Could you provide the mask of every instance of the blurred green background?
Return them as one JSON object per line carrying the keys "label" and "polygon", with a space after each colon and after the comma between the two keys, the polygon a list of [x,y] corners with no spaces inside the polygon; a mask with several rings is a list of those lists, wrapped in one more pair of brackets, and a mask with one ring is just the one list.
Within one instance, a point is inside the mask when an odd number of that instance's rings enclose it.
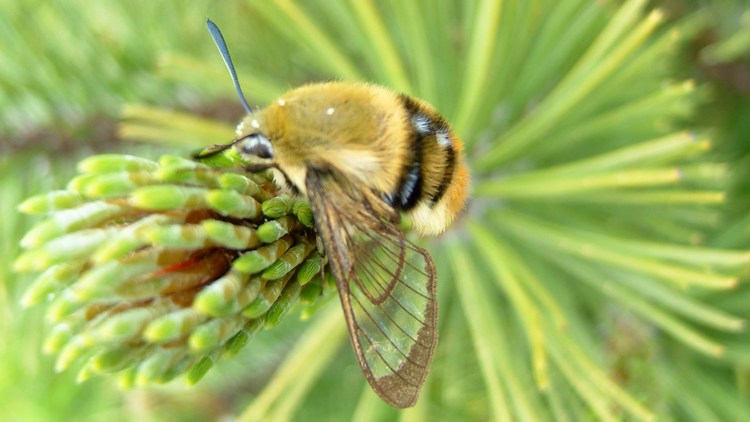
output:
{"label": "blurred green background", "polygon": [[[358,1],[95,2],[76,0],[64,3],[1,0],[0,7],[0,345],[0,420],[211,420],[240,415],[245,419],[350,420],[621,420],[743,420],[750,412],[750,339],[744,326],[750,310],[748,190],[750,186],[750,9],[744,0],[586,1],[582,0]],[[427,241],[440,273],[441,338],[431,374],[417,408],[399,413],[383,404],[367,387],[346,340],[332,332],[330,352],[299,346],[324,343],[336,318],[326,310],[309,322],[290,317],[277,328],[258,335],[237,358],[221,363],[197,386],[186,388],[181,382],[121,392],[114,377],[94,378],[77,385],[75,370],[54,374],[54,357],[44,356],[40,347],[47,331],[43,305],[23,310],[18,301],[34,276],[11,272],[20,237],[38,219],[17,214],[16,205],[31,194],[66,186],[79,159],[98,152],[123,152],[155,158],[163,153],[182,154],[198,146],[226,142],[243,111],[203,22],[208,16],[222,27],[249,102],[260,105],[304,82],[336,79],[373,81],[433,102],[463,137],[474,179],[474,198],[464,219],[447,235]],[[287,362],[298,372],[274,373]]]}

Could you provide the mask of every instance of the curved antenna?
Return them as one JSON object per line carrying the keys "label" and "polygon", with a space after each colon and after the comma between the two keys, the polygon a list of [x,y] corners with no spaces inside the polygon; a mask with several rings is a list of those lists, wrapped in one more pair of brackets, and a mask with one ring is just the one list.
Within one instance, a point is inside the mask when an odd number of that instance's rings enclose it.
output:
{"label": "curved antenna", "polygon": [[209,31],[221,55],[223,60],[229,71],[237,93],[243,106],[248,113],[252,113],[252,109],[247,102],[242,91],[231,57],[224,39],[220,30],[209,18],[206,23]]}

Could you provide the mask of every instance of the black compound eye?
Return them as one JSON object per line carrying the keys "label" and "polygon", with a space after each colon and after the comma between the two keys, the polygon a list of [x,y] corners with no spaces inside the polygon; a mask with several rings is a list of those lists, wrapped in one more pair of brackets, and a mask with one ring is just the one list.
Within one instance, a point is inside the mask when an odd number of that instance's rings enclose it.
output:
{"label": "black compound eye", "polygon": [[260,134],[253,134],[244,138],[238,142],[238,146],[241,153],[256,156],[265,159],[269,159],[274,157],[273,147],[268,139],[264,136]]}

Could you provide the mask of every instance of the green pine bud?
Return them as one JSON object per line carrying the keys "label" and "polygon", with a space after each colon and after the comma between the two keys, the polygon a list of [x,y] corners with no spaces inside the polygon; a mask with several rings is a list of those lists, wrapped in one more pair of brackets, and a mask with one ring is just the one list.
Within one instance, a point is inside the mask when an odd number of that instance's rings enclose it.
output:
{"label": "green pine bud", "polygon": [[253,197],[241,194],[232,190],[211,190],[206,195],[206,202],[211,208],[223,216],[245,219],[254,219],[260,215],[261,206]]}
{"label": "green pine bud", "polygon": [[312,228],[314,223],[312,210],[308,202],[304,200],[300,199],[295,201],[293,205],[292,212],[297,218],[305,227]]}
{"label": "green pine bud", "polygon": [[278,218],[286,215],[292,212],[292,209],[294,202],[291,198],[285,195],[271,198],[262,203],[262,210],[264,215],[269,218]]}
{"label": "green pine bud", "polygon": [[[322,260],[315,251],[315,235],[308,203],[279,192],[266,173],[250,174],[241,167],[215,167],[221,160],[205,163],[168,155],[156,162],[129,156],[109,155],[92,157],[80,163],[81,174],[69,182],[70,189],[31,197],[18,208],[24,212],[50,214],[24,237],[22,244],[27,250],[16,259],[15,270],[43,272],[28,288],[23,300],[27,306],[51,300],[46,315],[53,327],[44,344],[45,352],[57,354],[56,370],[64,370],[87,358],[77,374],[79,382],[97,374],[117,372],[123,387],[168,381],[183,373],[190,384],[199,381],[220,358],[231,358],[246,345],[257,331],[275,326],[292,308],[303,291],[308,291],[307,303],[319,296],[308,293],[310,281],[320,270]],[[233,156],[224,161],[234,166],[241,157]]]}
{"label": "green pine bud", "polygon": [[29,198],[22,202],[18,207],[19,211],[26,214],[41,214],[65,210],[81,205],[85,199],[77,192],[69,190],[59,190],[45,193]]}
{"label": "green pine bud", "polygon": [[283,236],[299,228],[300,224],[295,218],[289,216],[285,216],[278,219],[269,221],[259,226],[257,230],[257,233],[262,242],[267,243],[273,242],[279,239]]}

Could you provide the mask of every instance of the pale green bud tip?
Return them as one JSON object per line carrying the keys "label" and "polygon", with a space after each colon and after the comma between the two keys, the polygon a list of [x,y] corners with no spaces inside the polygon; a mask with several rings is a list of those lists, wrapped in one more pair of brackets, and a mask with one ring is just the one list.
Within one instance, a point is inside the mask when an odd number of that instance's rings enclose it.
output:
{"label": "pale green bud tip", "polygon": [[216,330],[203,328],[194,332],[189,339],[189,346],[191,351],[195,353],[206,351],[211,349],[217,346],[219,342],[219,336]]}
{"label": "pale green bud tip", "polygon": [[57,296],[47,310],[46,315],[46,320],[51,323],[58,323],[62,321],[67,317],[77,310],[82,307],[81,302],[79,302],[76,296],[70,291],[64,291],[62,295]]}
{"label": "pale green bud tip", "polygon": [[197,249],[206,246],[207,235],[201,226],[193,225],[166,225],[164,226],[154,226],[143,229],[140,233],[143,239],[149,241],[152,245],[185,249]]}
{"label": "pale green bud tip", "polygon": [[103,245],[98,249],[94,253],[91,257],[92,261],[96,264],[100,264],[123,257],[133,251],[147,245],[147,243],[130,235],[126,236],[120,236],[115,239],[117,241],[110,242]]}
{"label": "pale green bud tip", "polygon": [[303,200],[297,200],[293,206],[292,212],[304,226],[309,228],[313,227],[314,222],[312,210],[307,202]]}
{"label": "pale green bud tip", "polygon": [[264,270],[275,262],[292,244],[292,238],[289,236],[285,236],[270,244],[244,254],[234,261],[233,266],[237,271],[246,274],[254,274]]}
{"label": "pale green bud tip", "polygon": [[17,257],[13,264],[13,269],[15,272],[19,272],[40,271],[48,265],[48,262],[44,261],[44,256],[38,253],[38,251],[28,251]]}
{"label": "pale green bud tip", "polygon": [[293,200],[286,196],[282,195],[283,196],[274,197],[267,200],[263,202],[262,207],[263,214],[267,217],[272,218],[278,218],[284,216],[288,214],[292,211]]}
{"label": "pale green bud tip", "polygon": [[[254,189],[250,189],[256,193],[259,192],[259,188],[251,181],[247,178],[241,175],[232,173],[224,173],[219,179],[219,185],[224,189],[233,190],[239,192],[245,192],[247,191],[249,186],[252,184]],[[247,192],[247,193],[255,196],[254,192]]]}
{"label": "pale green bud tip", "polygon": [[243,315],[251,319],[259,317],[265,314],[276,302],[279,297],[280,297],[285,286],[291,277],[291,274],[288,275],[280,279],[270,281],[265,285],[260,293],[243,311]]}
{"label": "pale green bud tip", "polygon": [[117,347],[110,349],[106,349],[98,353],[93,357],[91,359],[88,366],[95,372],[99,373],[106,372],[113,372],[118,371],[129,366],[142,354],[142,348]]}
{"label": "pale green bud tip", "polygon": [[282,277],[286,275],[291,271],[296,268],[313,249],[312,245],[306,243],[302,243],[294,246],[285,252],[283,256],[282,256],[262,273],[263,278],[270,280],[274,280]]}
{"label": "pale green bud tip", "polygon": [[147,385],[151,383],[160,383],[164,375],[172,365],[176,357],[183,353],[182,351],[173,349],[159,349],[149,356],[139,365],[135,380],[136,384],[141,385]]}
{"label": "pale green bud tip", "polygon": [[220,292],[215,289],[205,290],[197,296],[193,304],[193,308],[202,313],[208,315],[219,316],[227,314],[227,308],[229,307],[229,303],[231,299],[226,297]]}
{"label": "pale green bud tip", "polygon": [[204,321],[207,318],[191,308],[186,308],[178,311],[168,313],[150,322],[144,331],[143,336],[146,341],[152,343],[162,343],[179,339],[197,325]]}
{"label": "pale green bud tip", "polygon": [[[26,291],[23,296],[21,302],[24,307],[28,307],[34,305],[52,297],[54,294],[62,288],[61,284],[54,275],[54,274],[44,277],[47,273],[45,273],[36,280],[34,282]],[[54,268],[53,266],[48,272]]]}
{"label": "pale green bud tip", "polygon": [[208,371],[212,368],[214,363],[211,359],[207,357],[203,357],[200,361],[191,367],[186,376],[186,380],[189,385],[193,385],[202,379]]}
{"label": "pale green bud tip", "polygon": [[81,161],[78,165],[79,172],[84,173],[106,173],[120,171],[136,171],[141,170],[150,171],[154,171],[158,168],[158,164],[153,161],[135,156],[111,154],[104,154],[87,158]]}
{"label": "pale green bud tip", "polygon": [[283,318],[291,308],[297,302],[302,287],[297,283],[292,282],[287,284],[279,297],[268,311],[265,317],[265,328],[267,329],[278,325]]}
{"label": "pale green bud tip", "polygon": [[148,325],[143,334],[144,339],[152,343],[159,343],[177,338],[180,334],[180,327],[177,321],[169,319],[159,319]]}
{"label": "pale green bud tip", "polygon": [[203,220],[202,225],[203,229],[208,237],[214,242],[229,248],[239,250],[248,249],[256,247],[261,243],[255,230],[248,227],[239,226],[229,223],[216,220]]}
{"label": "pale green bud tip", "polygon": [[72,208],[77,206],[83,203],[83,197],[77,192],[69,190],[59,190],[37,195],[22,202],[18,207],[19,211],[26,214],[40,214]]}
{"label": "pale green bud tip", "polygon": [[280,259],[275,262],[270,267],[263,271],[262,276],[265,279],[270,280],[274,280],[282,277],[292,270],[294,264],[289,262],[284,261]]}
{"label": "pale green bud tip", "polygon": [[[48,240],[64,234],[64,230],[52,221],[48,220],[39,224],[30,230],[20,241],[21,246],[25,248],[30,248],[40,246]],[[16,269],[16,271],[21,271],[20,269]]]}
{"label": "pale green bud tip", "polygon": [[80,176],[76,178],[69,184],[68,188],[76,191],[89,198],[103,199],[120,197],[131,192],[139,186],[148,184],[151,182],[157,181],[148,173],[135,173],[119,172],[114,173],[87,175]]}
{"label": "pale green bud tip", "polygon": [[255,300],[248,306],[243,310],[243,315],[251,319],[257,318],[261,316],[267,312],[273,304],[273,300],[276,298],[268,298],[264,296],[260,296]]}
{"label": "pale green bud tip", "polygon": [[95,330],[93,334],[97,341],[106,343],[110,342],[121,341],[133,338],[140,333],[143,327],[144,323],[150,316],[149,312],[141,309],[136,310],[117,315],[104,322],[99,328]]}
{"label": "pale green bud tip", "polygon": [[133,206],[147,210],[172,210],[180,208],[184,206],[187,199],[179,187],[167,185],[158,185],[156,186],[149,186],[140,188],[134,191],[129,201]]}
{"label": "pale green bud tip", "polygon": [[311,281],[315,276],[319,274],[322,268],[322,260],[321,256],[314,252],[311,257],[307,258],[300,266],[297,271],[297,282],[301,285],[305,285]]}
{"label": "pale green bud tip", "polygon": [[65,345],[71,340],[74,334],[74,328],[67,324],[59,324],[53,328],[52,332],[46,338],[43,345],[43,351],[47,354],[52,354],[60,352]]}
{"label": "pale green bud tip", "polygon": [[92,367],[91,363],[89,363],[80,370],[77,375],[76,379],[76,383],[82,383],[89,379],[94,373],[95,370]]}
{"label": "pale green bud tip", "polygon": [[59,355],[55,365],[55,372],[61,372],[69,367],[90,348],[90,342],[84,336],[79,335],[74,337],[64,346]]}
{"label": "pale green bud tip", "polygon": [[196,162],[179,156],[171,155],[164,155],[159,158],[160,170],[169,169],[192,170],[201,167],[206,167]]}
{"label": "pale green bud tip", "polygon": [[233,262],[233,268],[240,272],[248,274],[252,274],[258,272],[262,270],[271,264],[266,258],[259,254],[254,251],[242,256]]}
{"label": "pale green bud tip", "polygon": [[242,331],[241,331],[234,336],[226,343],[223,355],[221,355],[225,358],[234,357],[250,340],[252,334],[260,328],[260,324],[253,324],[252,325],[253,321],[251,321],[252,327],[247,327]]}
{"label": "pale green bud tip", "polygon": [[136,383],[137,367],[134,366],[124,370],[118,374],[117,379],[118,386],[124,390],[129,390],[133,388]]}
{"label": "pale green bud tip", "polygon": [[235,191],[227,190],[214,190],[206,193],[206,201],[211,208],[222,215],[237,218],[253,219],[259,216],[259,211],[260,207],[257,201],[253,198],[249,196],[243,195]]}
{"label": "pale green bud tip", "polygon": [[300,293],[300,301],[305,304],[309,305],[313,303],[321,295],[322,289],[321,284],[316,282],[317,283],[309,283],[304,285]]}
{"label": "pale green bud tip", "polygon": [[298,224],[296,219],[292,219],[289,215],[278,219],[267,222],[258,227],[257,233],[262,242],[269,243],[276,241],[291,231]]}
{"label": "pale green bud tip", "polygon": [[191,353],[195,354],[206,353],[218,348],[223,345],[233,336],[240,331],[246,321],[238,315],[233,316],[224,318],[215,318],[196,327],[192,332],[188,340],[188,345]]}

